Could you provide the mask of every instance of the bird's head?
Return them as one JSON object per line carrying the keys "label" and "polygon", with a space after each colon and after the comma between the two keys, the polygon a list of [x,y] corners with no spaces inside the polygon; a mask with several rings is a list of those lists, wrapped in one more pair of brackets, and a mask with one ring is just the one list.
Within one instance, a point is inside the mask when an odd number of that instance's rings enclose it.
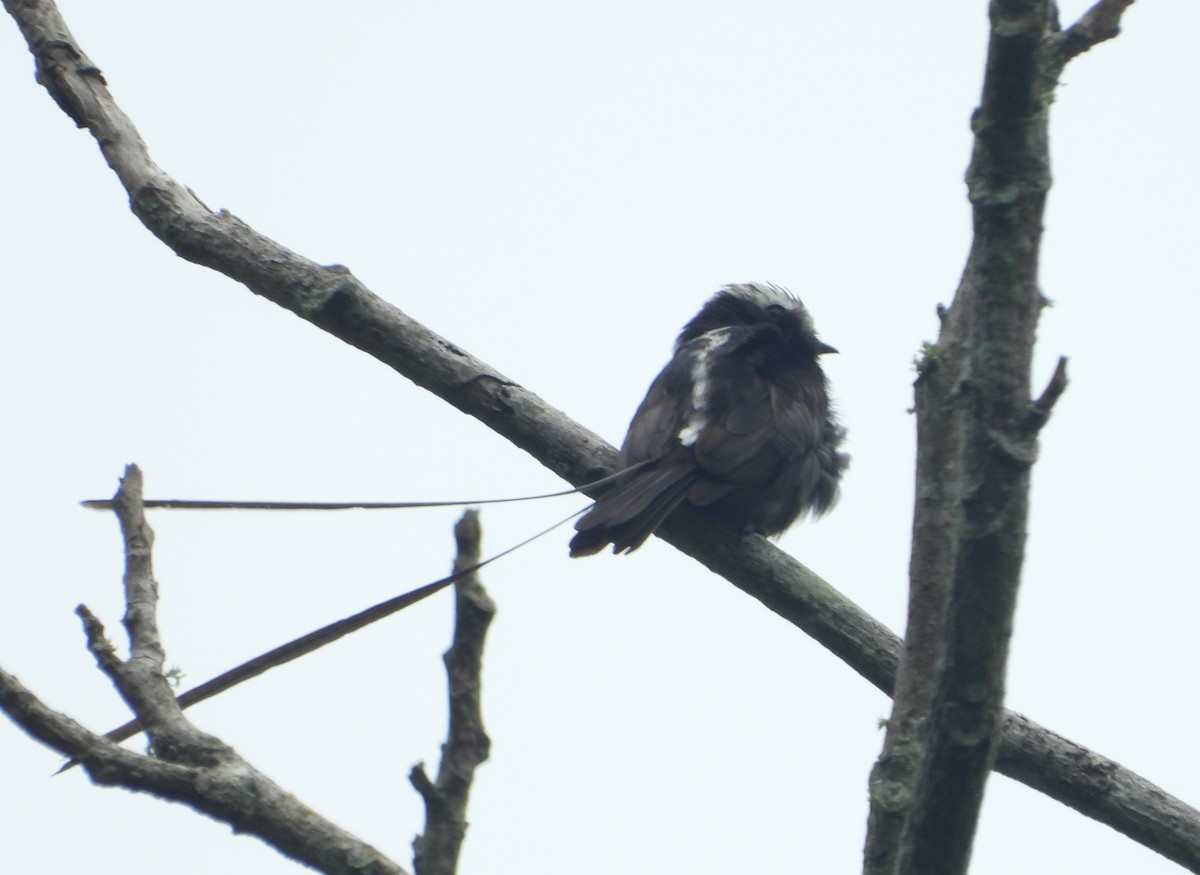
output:
{"label": "bird's head", "polygon": [[685,344],[713,330],[736,326],[773,325],[781,332],[789,345],[795,344],[811,352],[814,357],[837,352],[835,348],[822,342],[817,338],[811,317],[799,299],[781,287],[766,283],[743,283],[725,286],[707,301],[699,313],[685,325],[676,342],[677,351]]}

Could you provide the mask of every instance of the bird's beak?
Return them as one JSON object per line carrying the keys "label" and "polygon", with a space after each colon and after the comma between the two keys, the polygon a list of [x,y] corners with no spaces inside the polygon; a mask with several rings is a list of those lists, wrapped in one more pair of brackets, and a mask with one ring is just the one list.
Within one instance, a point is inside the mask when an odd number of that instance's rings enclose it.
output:
{"label": "bird's beak", "polygon": [[838,354],[839,350],[823,342],[818,342],[818,355],[833,354]]}

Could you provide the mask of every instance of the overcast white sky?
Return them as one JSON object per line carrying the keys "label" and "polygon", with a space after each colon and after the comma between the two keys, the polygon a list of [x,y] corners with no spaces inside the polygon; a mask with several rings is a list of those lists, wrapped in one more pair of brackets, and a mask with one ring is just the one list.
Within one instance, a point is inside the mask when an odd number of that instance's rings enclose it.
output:
{"label": "overcast white sky", "polygon": [[[616,443],[679,328],[720,284],[756,279],[785,284],[805,299],[824,338],[843,352],[827,364],[855,458],[834,514],[791,531],[780,544],[896,630],[903,627],[912,476],[911,361],[953,292],[970,237],[962,176],[985,51],[985,2],[556,3],[94,2],[63,0],[66,19],[165,169],[201,196],[309,258],[346,264],[376,292]],[[0,534],[5,563],[0,662],[52,705],[102,732],[129,716],[86,653],[73,606],[86,601],[120,636],[120,542],[112,518],[77,508],[79,499],[111,495],[125,462],[143,465],[149,496],[337,500],[499,496],[559,489],[554,477],[504,441],[368,358],[217,275],[178,259],[139,225],[95,146],[32,81],[32,61],[11,19],[0,19],[0,192],[6,314],[0,325],[6,492]],[[1009,706],[1129,766],[1183,799],[1200,804],[1195,655],[1197,490],[1194,335],[1199,316],[1196,241],[1200,6],[1190,0],[1137,3],[1121,36],[1070,65],[1053,114],[1054,179],[1045,241],[1038,391],[1059,354],[1070,355],[1072,384],[1046,432],[1034,481],[1032,534],[1010,673]],[[889,701],[802,633],[657,541],[630,557],[568,560],[564,530],[489,568],[484,581],[500,605],[487,652],[485,703],[494,756],[478,775],[461,873],[857,872],[867,810],[866,782]],[[446,716],[440,655],[449,638],[449,599],[443,596],[193,710],[194,717],[314,808],[407,864],[422,810],[405,777],[414,761],[435,762]],[[446,573],[456,510],[368,515],[161,514],[153,517],[168,657],[194,684],[288,638]],[[51,779],[59,758],[0,720],[0,837],[12,872],[296,872],[272,850],[178,806],[91,786],[79,771]],[[972,872],[1174,873],[1179,867],[1023,787],[997,776],[989,785]],[[573,499],[484,510],[486,547],[496,552],[584,503]]]}

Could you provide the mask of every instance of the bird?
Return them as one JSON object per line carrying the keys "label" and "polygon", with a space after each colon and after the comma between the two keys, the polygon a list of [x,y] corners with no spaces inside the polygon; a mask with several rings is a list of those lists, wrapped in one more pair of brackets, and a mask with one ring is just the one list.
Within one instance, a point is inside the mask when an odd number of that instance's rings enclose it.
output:
{"label": "bird", "polygon": [[849,456],[839,450],[846,433],[832,409],[821,357],[838,351],[818,338],[811,317],[800,300],[782,287],[767,283],[729,284],[715,293],[683,328],[676,341],[672,358],[656,377],[632,419],[621,450],[622,467],[613,484],[577,522],[569,548],[571,557],[595,555],[611,543],[614,554],[630,553],[642,545],[674,509],[685,502],[704,509],[742,534],[780,535],[801,515],[819,516],[833,507]]}

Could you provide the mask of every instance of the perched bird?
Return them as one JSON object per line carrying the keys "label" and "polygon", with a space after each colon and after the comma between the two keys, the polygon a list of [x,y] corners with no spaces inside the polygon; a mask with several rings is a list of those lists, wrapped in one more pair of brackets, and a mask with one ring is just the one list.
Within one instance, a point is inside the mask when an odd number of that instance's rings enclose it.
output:
{"label": "perched bird", "polygon": [[624,469],[614,484],[576,524],[570,547],[571,556],[593,555],[611,543],[615,553],[635,551],[682,501],[709,509],[717,517],[743,531],[778,536],[802,514],[820,515],[831,507],[849,457],[837,450],[846,433],[833,416],[820,356],[837,351],[817,338],[810,316],[800,301],[782,288],[768,284],[734,284],[719,290],[683,329],[676,342],[673,357],[655,379],[631,422],[621,451]]}

